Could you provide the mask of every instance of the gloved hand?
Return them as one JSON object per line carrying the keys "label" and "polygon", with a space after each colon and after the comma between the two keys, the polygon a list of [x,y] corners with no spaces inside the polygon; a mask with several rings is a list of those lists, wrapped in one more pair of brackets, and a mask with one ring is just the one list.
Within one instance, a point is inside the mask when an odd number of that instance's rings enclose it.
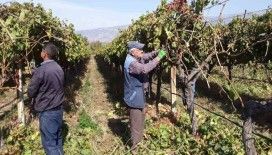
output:
{"label": "gloved hand", "polygon": [[159,50],[158,57],[161,59],[166,56],[166,51],[164,50]]}

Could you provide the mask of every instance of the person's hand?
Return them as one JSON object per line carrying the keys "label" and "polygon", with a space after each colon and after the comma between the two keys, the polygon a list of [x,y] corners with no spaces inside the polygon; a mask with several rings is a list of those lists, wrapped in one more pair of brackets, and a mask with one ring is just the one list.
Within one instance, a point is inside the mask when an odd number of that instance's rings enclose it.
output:
{"label": "person's hand", "polygon": [[164,50],[159,50],[158,57],[161,59],[166,56],[166,51]]}

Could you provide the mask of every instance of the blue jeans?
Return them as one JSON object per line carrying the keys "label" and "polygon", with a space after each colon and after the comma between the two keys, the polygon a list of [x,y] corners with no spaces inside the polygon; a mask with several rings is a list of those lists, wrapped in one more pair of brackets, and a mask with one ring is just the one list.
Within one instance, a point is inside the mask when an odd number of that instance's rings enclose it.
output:
{"label": "blue jeans", "polygon": [[46,155],[62,155],[64,154],[63,150],[62,137],[62,133],[63,113],[63,109],[59,109],[61,110],[49,111],[39,112],[39,121],[41,137],[43,147],[45,151]]}

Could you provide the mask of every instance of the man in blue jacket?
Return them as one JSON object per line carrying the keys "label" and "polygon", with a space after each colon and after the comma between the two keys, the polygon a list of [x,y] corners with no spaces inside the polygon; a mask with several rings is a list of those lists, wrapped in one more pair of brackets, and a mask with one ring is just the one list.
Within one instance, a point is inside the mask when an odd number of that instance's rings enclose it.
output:
{"label": "man in blue jacket", "polygon": [[[137,41],[129,41],[127,47],[128,45],[128,53],[124,65],[124,74],[125,78],[124,85],[124,100],[128,107],[130,112],[130,127],[132,147],[131,146],[132,153],[134,153],[138,143],[140,142],[143,136],[144,125],[145,115],[145,94],[146,84],[148,80],[146,75],[151,71],[158,65],[160,61],[167,53],[163,50],[158,51],[160,52],[155,51],[148,53],[143,53],[144,44]],[[144,63],[148,61],[148,63]]]}
{"label": "man in blue jacket", "polygon": [[63,109],[62,104],[64,101],[64,73],[62,69],[54,59],[58,53],[58,49],[53,43],[47,43],[43,48],[41,53],[41,57],[43,60],[40,67],[39,67],[34,71],[33,76],[29,85],[28,92],[28,96],[34,99],[34,109],[38,114],[39,118],[39,122],[42,144],[45,151],[47,155],[63,155],[63,151],[61,131],[62,127],[63,119]]}

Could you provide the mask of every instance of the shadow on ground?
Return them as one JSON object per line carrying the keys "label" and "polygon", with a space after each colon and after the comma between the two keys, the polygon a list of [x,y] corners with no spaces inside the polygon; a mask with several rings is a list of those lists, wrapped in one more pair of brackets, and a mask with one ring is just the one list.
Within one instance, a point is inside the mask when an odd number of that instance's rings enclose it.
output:
{"label": "shadow on ground", "polygon": [[82,60],[69,68],[68,67],[65,71],[65,92],[66,100],[64,104],[64,110],[68,113],[72,111],[76,111],[78,106],[75,97],[77,96],[76,92],[81,88],[82,84],[82,80],[81,80],[85,75],[85,74],[87,71],[87,66],[90,60],[90,58],[85,58],[87,59]]}
{"label": "shadow on ground", "polygon": [[120,72],[118,72],[118,68],[109,66],[104,60],[103,57],[99,56],[95,56],[96,61],[98,66],[98,70],[102,75],[105,80],[106,92],[108,95],[108,97],[109,101],[113,103],[118,102],[122,102],[123,92],[123,74]]}
{"label": "shadow on ground", "polygon": [[128,122],[126,120],[128,119],[117,119],[111,118],[109,119],[108,120],[108,125],[112,132],[116,135],[120,137],[124,145],[130,145],[129,140],[130,134],[128,126]]}
{"label": "shadow on ground", "polygon": [[[123,117],[127,115],[128,114],[124,112],[126,108],[125,109],[125,105],[123,102],[123,75],[120,71],[119,72],[117,67],[112,67],[104,61],[103,57],[99,56],[95,56],[95,59],[97,63],[98,69],[99,73],[100,72],[104,79],[104,84],[106,87],[107,99],[108,97],[109,102],[111,102],[116,114],[121,118],[119,119],[109,118],[108,121],[108,126],[114,134],[120,137],[124,145],[128,145],[129,135],[129,130],[127,121],[124,121],[128,119]],[[119,102],[121,107],[117,108],[116,108],[115,104]]]}
{"label": "shadow on ground", "polygon": [[62,132],[63,144],[66,142],[68,133],[69,133],[69,126],[65,120],[63,122],[62,128]]}
{"label": "shadow on ground", "polygon": [[[210,89],[208,86],[205,80],[201,79],[197,81],[196,87],[197,95],[201,97],[207,97],[212,100],[220,103],[219,106],[224,112],[229,113],[233,113],[235,109],[236,110],[238,111],[236,112],[242,116],[244,113],[245,109],[244,107],[247,102],[252,101],[256,101],[260,103],[261,102],[270,100],[267,98],[259,98],[245,94],[240,94],[241,99],[242,100],[238,99],[232,102],[229,98],[227,94],[222,89],[219,85],[213,82],[210,82]],[[257,124],[264,128],[268,129],[272,127],[272,122],[270,118],[272,117],[272,111],[266,111],[261,114],[257,114],[253,116],[253,121]]]}

